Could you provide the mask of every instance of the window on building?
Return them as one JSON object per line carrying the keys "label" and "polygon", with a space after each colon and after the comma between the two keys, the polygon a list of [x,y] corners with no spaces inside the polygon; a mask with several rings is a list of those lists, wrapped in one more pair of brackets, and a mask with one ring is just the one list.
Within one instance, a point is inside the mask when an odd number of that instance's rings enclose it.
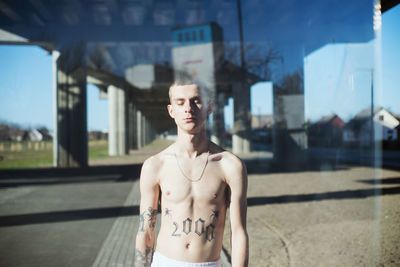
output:
{"label": "window on building", "polygon": [[200,37],[199,37],[202,42],[204,39],[204,30],[200,30],[199,35],[200,33]]}

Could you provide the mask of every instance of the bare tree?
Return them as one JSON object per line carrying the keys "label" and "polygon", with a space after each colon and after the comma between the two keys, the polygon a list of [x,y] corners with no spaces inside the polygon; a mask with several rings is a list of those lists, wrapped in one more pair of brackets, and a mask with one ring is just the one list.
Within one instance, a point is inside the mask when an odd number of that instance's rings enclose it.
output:
{"label": "bare tree", "polygon": [[298,70],[291,74],[288,74],[284,76],[282,80],[281,85],[279,88],[280,92],[280,94],[300,94],[304,92],[303,79],[302,72]]}
{"label": "bare tree", "polygon": [[111,70],[111,65],[106,58],[106,56],[107,52],[105,47],[99,46],[98,46],[89,54],[88,59],[88,66],[96,70],[98,70],[107,72]]}
{"label": "bare tree", "polygon": [[[281,61],[282,57],[277,49],[271,46],[267,45],[263,45],[256,43],[249,42],[245,44],[244,52],[245,54],[245,66],[246,70],[250,73],[258,76],[263,80],[271,80],[272,76],[272,72],[271,68],[272,64],[277,61]],[[237,65],[240,66],[240,50],[239,43],[225,43],[225,56],[228,60]]]}

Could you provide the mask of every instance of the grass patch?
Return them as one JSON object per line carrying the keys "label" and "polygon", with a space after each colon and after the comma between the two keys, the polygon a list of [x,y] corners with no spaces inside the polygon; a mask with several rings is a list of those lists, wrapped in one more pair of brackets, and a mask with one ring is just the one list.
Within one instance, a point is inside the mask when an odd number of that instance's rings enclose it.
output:
{"label": "grass patch", "polygon": [[1,151],[0,154],[2,158],[0,162],[0,169],[18,168],[22,168],[41,167],[52,166],[52,150],[34,151],[36,150],[23,150],[21,151]]}
{"label": "grass patch", "polygon": [[108,142],[105,140],[98,140],[94,141],[89,141],[89,159],[94,159],[110,157],[108,154]]}
{"label": "grass patch", "polygon": [[[53,161],[53,157],[52,142],[48,142],[44,145],[30,144],[26,142],[2,142],[0,145],[0,169],[21,168],[52,167]],[[89,141],[89,159],[93,159],[109,157],[108,154],[108,144],[106,140],[98,140],[94,141]]]}

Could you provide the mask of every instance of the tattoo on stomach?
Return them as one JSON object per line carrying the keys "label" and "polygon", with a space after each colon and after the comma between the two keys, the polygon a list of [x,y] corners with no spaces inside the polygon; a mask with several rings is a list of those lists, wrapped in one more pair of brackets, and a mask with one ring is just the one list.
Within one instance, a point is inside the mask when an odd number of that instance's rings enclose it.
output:
{"label": "tattoo on stomach", "polygon": [[[214,232],[215,228],[215,222],[218,218],[219,212],[213,210],[210,216],[212,223],[207,226],[205,220],[199,217],[193,224],[193,220],[189,217],[183,220],[181,224],[175,221],[172,222],[173,226],[173,230],[171,236],[175,237],[179,237],[183,234],[188,235],[193,232],[199,237],[204,236],[205,239],[210,242],[215,238]],[[166,209],[165,210],[170,212],[165,212],[165,216],[170,215],[172,210]]]}
{"label": "tattoo on stomach", "polygon": [[175,236],[178,237],[182,235],[177,233],[177,232],[179,228],[178,223],[177,222],[173,222],[173,224],[175,228],[172,234],[172,236]]}

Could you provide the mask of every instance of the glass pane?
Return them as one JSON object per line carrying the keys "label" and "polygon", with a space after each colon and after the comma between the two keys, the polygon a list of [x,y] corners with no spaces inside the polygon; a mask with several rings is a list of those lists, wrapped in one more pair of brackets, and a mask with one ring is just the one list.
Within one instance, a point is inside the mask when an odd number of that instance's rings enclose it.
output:
{"label": "glass pane", "polygon": [[[57,167],[77,167],[95,175],[83,179],[102,179],[135,184],[138,170],[145,159],[172,144],[178,135],[177,126],[166,110],[170,103],[169,88],[174,81],[185,78],[195,80],[204,90],[214,109],[206,124],[207,137],[218,145],[240,157],[247,166],[249,183],[247,196],[248,210],[247,229],[250,241],[249,266],[329,266],[400,265],[398,257],[399,223],[399,152],[400,148],[399,37],[400,6],[390,1],[360,0],[295,1],[185,0],[106,0],[98,1],[2,0],[0,6],[0,143],[0,175],[7,178],[0,185],[8,195],[0,205],[2,211],[13,210],[8,200],[26,194],[29,183],[12,180],[13,169],[29,169],[19,178],[38,178],[28,170],[41,167],[46,176]],[[230,245],[229,220],[226,219],[222,253],[229,260],[233,253]],[[7,266],[15,266],[23,250],[7,251]],[[58,260],[70,263],[68,252]],[[14,193],[6,192],[9,188],[21,186]],[[127,173],[122,165],[136,170]],[[0,247],[6,247],[5,241],[0,241]],[[187,223],[184,231],[191,229]]]}

